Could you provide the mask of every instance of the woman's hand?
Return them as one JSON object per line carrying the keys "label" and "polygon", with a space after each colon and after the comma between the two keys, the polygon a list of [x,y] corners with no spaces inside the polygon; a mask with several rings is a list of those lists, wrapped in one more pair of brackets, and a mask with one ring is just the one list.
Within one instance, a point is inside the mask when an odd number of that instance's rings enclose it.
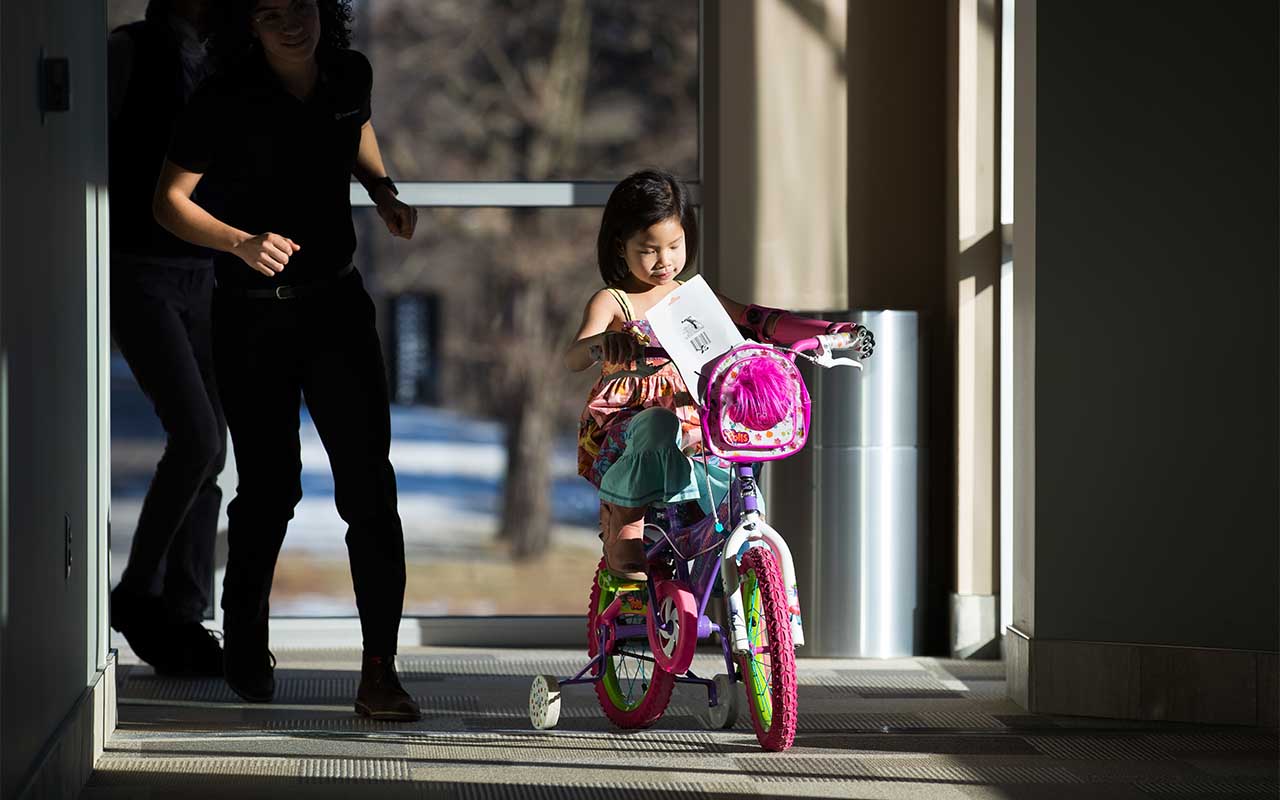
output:
{"label": "woman's hand", "polygon": [[643,355],[643,347],[633,335],[624,332],[606,331],[600,335],[599,343],[605,363],[620,364],[627,364],[640,359]]}
{"label": "woman's hand", "polygon": [[268,232],[244,240],[234,247],[231,252],[242,260],[249,266],[260,273],[269,277],[273,277],[284,269],[292,255],[300,250],[300,246],[287,237]]}
{"label": "woman's hand", "polygon": [[376,205],[377,212],[393,235],[407,240],[413,237],[416,228],[417,216],[417,209],[400,201],[387,188],[378,192],[379,196]]}

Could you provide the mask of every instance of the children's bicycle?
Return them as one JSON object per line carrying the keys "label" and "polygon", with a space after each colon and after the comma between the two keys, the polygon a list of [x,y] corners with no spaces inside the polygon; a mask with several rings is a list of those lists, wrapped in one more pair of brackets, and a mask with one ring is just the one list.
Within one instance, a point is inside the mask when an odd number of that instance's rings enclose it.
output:
{"label": "children's bicycle", "polygon": [[[649,510],[645,523],[648,582],[627,582],[610,574],[601,560],[590,589],[586,630],[589,662],[571,679],[539,674],[533,679],[529,700],[529,717],[535,729],[552,729],[559,722],[562,686],[591,683],[606,717],[622,729],[651,727],[664,715],[676,682],[703,685],[709,694],[705,722],[712,728],[731,728],[741,711],[735,683],[744,683],[746,702],[757,739],[765,750],[782,751],[792,746],[797,724],[797,685],[794,648],[803,645],[803,629],[794,567],[788,546],[761,514],[753,464],[788,457],[803,448],[809,427],[809,395],[794,360],[798,356],[824,367],[859,367],[875,348],[871,331],[858,325],[854,330],[805,340],[788,349],[746,341],[708,364],[701,379],[703,451],[730,464],[728,496],[708,515],[701,517],[695,502]],[[721,646],[726,671],[707,679],[691,669],[697,642],[714,636]],[[723,627],[707,615],[713,600],[723,599]],[[859,359],[832,355],[848,349]]]}

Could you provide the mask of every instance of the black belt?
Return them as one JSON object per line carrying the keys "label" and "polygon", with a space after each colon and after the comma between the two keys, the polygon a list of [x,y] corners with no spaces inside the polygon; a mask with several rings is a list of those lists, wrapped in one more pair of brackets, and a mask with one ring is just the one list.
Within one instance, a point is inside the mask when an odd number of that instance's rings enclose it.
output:
{"label": "black belt", "polygon": [[327,290],[355,270],[353,263],[349,263],[344,267],[332,275],[303,284],[295,285],[279,285],[272,289],[246,289],[218,286],[217,291],[224,296],[253,299],[267,299],[286,300],[316,294]]}

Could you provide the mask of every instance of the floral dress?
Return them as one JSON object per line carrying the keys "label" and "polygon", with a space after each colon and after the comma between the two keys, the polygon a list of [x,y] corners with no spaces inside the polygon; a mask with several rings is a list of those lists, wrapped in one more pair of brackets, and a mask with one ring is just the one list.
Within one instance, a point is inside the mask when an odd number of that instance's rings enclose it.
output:
{"label": "floral dress", "polygon": [[[665,358],[644,359],[649,366],[661,366],[656,372],[646,377],[629,376],[613,377],[615,373],[634,370],[638,364],[605,364],[597,381],[589,392],[588,401],[580,417],[578,447],[578,472],[598,488],[604,474],[620,456],[625,445],[625,431],[632,418],[646,408],[659,407],[672,411],[680,421],[682,445],[700,441],[700,420],[698,407],[674,363]],[[609,288],[627,315],[622,331],[631,335],[644,347],[661,347],[647,320],[632,320],[630,305],[624,293]]]}

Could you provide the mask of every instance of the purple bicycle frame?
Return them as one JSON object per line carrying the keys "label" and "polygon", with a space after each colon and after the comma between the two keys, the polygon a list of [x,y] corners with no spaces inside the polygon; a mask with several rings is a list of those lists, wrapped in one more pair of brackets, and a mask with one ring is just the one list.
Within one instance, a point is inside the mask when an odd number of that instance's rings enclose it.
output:
{"label": "purple bicycle frame", "polygon": [[[721,569],[722,546],[740,517],[751,511],[758,510],[754,473],[752,464],[734,463],[732,467],[729,493],[727,499],[727,514],[721,521],[720,530],[716,530],[717,517],[709,515],[687,526],[660,524],[672,517],[673,506],[659,510],[656,521],[645,523],[657,525],[664,531],[664,537],[646,547],[646,560],[650,562],[671,555],[675,565],[675,578],[689,586],[697,599],[697,638],[703,640],[718,632],[727,674],[733,676],[736,671],[729,636],[706,615]],[[614,639],[619,642],[628,639],[648,639],[647,624],[619,624],[610,622],[614,627]],[[604,633],[601,638],[597,655],[573,677],[559,684],[594,683],[599,677],[586,677],[591,668],[606,658]],[[675,675],[676,682],[699,684],[707,688],[712,706],[718,703],[714,680],[699,677],[690,670],[684,675]],[[703,542],[702,552],[689,554],[691,559],[677,549],[674,542],[694,542]],[[649,580],[646,589],[649,613],[658,607],[654,580]],[[617,619],[619,599],[616,598],[604,614]]]}

